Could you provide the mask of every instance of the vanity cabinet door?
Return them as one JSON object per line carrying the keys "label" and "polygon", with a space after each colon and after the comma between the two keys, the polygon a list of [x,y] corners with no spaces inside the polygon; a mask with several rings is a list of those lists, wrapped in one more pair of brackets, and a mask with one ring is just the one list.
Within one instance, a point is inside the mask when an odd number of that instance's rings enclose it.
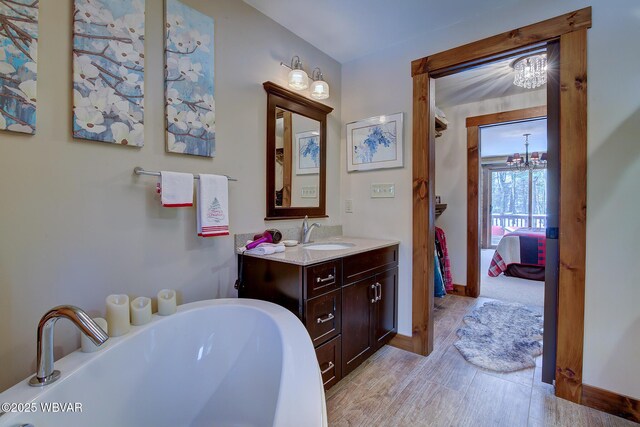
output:
{"label": "vanity cabinet door", "polygon": [[371,277],[342,288],[342,346],[343,354],[342,359],[343,367],[341,375],[345,376],[372,354],[374,350],[375,344],[373,333],[374,329],[375,285],[375,277]]}
{"label": "vanity cabinet door", "polygon": [[375,304],[375,341],[376,349],[378,349],[387,343],[397,331],[397,296],[398,274],[398,269],[394,268],[386,272],[376,275],[377,297],[377,301]]}

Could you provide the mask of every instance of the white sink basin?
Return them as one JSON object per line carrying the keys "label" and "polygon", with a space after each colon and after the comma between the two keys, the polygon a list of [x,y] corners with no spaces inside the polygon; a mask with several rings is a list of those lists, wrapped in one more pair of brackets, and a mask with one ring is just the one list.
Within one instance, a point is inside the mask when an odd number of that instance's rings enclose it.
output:
{"label": "white sink basin", "polygon": [[303,246],[304,249],[313,250],[323,250],[323,251],[347,249],[356,246],[352,243],[340,242],[335,243],[314,243],[308,244]]}

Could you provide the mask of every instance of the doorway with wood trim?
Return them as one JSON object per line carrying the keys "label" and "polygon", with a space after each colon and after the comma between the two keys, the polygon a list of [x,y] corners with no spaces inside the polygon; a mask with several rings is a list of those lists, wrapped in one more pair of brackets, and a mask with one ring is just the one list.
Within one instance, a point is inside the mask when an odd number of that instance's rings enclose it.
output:
{"label": "doorway with wood trim", "polygon": [[428,355],[433,349],[434,233],[435,205],[434,182],[434,78],[463,71],[477,65],[545,45],[553,46],[559,80],[556,93],[548,99],[548,120],[557,120],[558,135],[563,166],[559,178],[561,198],[558,220],[559,283],[557,297],[557,344],[555,371],[556,396],[580,403],[582,396],[582,377],[586,240],[587,84],[586,71],[587,29],[591,27],[591,8],[589,7],[423,58],[413,61],[411,67],[413,82],[413,249],[412,278],[412,337],[399,337],[395,344],[420,354]]}
{"label": "doorway with wood trim", "polygon": [[[467,269],[466,296],[477,297],[481,295],[481,285],[491,271],[489,266],[484,265],[487,257],[499,258],[501,249],[496,246],[507,233],[509,239],[520,239],[520,243],[541,241],[546,244],[544,229],[547,229],[547,216],[557,216],[557,204],[553,204],[558,192],[557,183],[558,164],[557,157],[551,160],[549,154],[557,152],[553,135],[557,134],[557,128],[554,121],[547,121],[547,105],[533,107],[471,117],[466,118],[467,138],[467,180],[469,188],[479,191],[467,191]],[[510,129],[503,131],[510,135],[518,136],[523,132],[531,132],[534,128],[537,137],[544,141],[544,167],[521,171],[515,175],[526,175],[524,186],[527,192],[526,199],[528,203],[519,210],[512,205],[509,213],[502,210],[497,214],[492,208],[496,198],[492,193],[491,176],[514,176],[514,161],[504,156],[509,150],[499,150],[500,156],[494,156],[496,150],[488,153],[482,149],[494,140],[481,144],[483,131],[485,136],[499,134],[494,130],[505,127]],[[545,267],[533,267],[534,262],[517,263],[507,266],[508,262],[495,268],[493,272],[497,277],[503,274],[513,274],[522,278],[540,280],[545,278]],[[533,176],[544,171],[544,180],[550,184],[545,187],[543,214],[539,209],[534,214],[534,195]],[[552,269],[557,262],[552,249],[548,281],[554,286],[557,282],[557,269]],[[543,296],[541,291],[539,297],[523,298],[520,302],[526,305],[542,305]],[[546,91],[554,91],[555,81],[552,77]],[[525,254],[529,257],[538,255],[537,247],[531,250],[532,254]],[[555,324],[546,323],[547,329],[555,329]],[[523,230],[528,230],[531,235],[521,236]],[[550,144],[547,144],[547,134],[551,135]],[[510,283],[518,283],[518,279],[513,279]],[[548,177],[546,172],[553,168]],[[545,129],[539,129],[541,124]]]}

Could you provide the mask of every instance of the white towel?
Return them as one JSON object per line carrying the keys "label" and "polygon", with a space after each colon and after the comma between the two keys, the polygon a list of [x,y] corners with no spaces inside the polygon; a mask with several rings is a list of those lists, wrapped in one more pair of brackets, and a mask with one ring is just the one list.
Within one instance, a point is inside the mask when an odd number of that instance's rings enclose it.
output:
{"label": "white towel", "polygon": [[161,201],[163,207],[188,207],[193,206],[193,182],[194,178],[193,174],[173,172],[161,171],[160,183]]}
{"label": "white towel", "polygon": [[197,207],[196,211],[197,221],[197,232],[199,236],[206,237],[229,235],[228,196],[228,180],[226,176],[200,174],[200,178],[196,188]]}
{"label": "white towel", "polygon": [[244,252],[245,254],[266,255],[270,255],[276,253],[284,252],[285,248],[284,244],[280,243],[281,244],[275,244],[263,243],[250,250],[245,250]]}

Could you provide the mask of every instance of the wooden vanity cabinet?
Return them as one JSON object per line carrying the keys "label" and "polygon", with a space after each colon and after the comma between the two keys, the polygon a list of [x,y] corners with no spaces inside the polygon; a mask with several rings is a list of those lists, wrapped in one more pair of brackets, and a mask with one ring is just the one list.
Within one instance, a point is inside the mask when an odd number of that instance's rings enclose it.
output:
{"label": "wooden vanity cabinet", "polygon": [[238,291],[239,297],[266,300],[280,305],[292,311],[305,325],[315,348],[325,388],[329,388],[390,340],[397,331],[398,246],[394,245],[341,258],[304,266],[277,261],[266,258],[246,256],[239,258],[239,272],[242,278]]}

